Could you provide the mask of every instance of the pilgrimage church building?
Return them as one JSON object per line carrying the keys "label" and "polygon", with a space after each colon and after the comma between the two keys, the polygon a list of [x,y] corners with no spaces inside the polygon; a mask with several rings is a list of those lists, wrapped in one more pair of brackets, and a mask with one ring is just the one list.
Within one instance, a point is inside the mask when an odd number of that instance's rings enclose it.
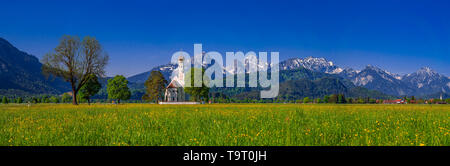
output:
{"label": "pilgrimage church building", "polygon": [[[183,56],[180,56],[178,59],[178,75],[172,78],[171,82],[168,85],[165,90],[164,101],[162,104],[170,102],[185,102],[186,100],[186,95],[184,91],[184,79],[185,74],[184,69],[184,60]],[[183,104],[185,103],[180,103]]]}

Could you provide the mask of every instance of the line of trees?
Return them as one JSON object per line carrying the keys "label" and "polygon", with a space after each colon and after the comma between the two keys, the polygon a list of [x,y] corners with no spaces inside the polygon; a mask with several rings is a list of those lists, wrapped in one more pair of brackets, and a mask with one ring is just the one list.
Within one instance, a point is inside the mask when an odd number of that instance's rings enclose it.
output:
{"label": "line of trees", "polygon": [[43,95],[39,96],[19,97],[5,97],[7,96],[0,97],[1,98],[1,102],[2,104],[19,103],[17,104],[24,103],[70,103],[71,101],[71,97],[69,94],[66,93],[60,96]]}
{"label": "line of trees", "polygon": [[[272,99],[237,99],[228,97],[219,93],[210,94],[213,103],[316,103],[345,104],[382,104],[384,100],[366,97],[362,98],[363,97],[357,98],[347,98],[342,94],[337,94],[327,95],[322,98],[314,98],[306,97],[302,99],[292,100],[287,100],[281,97]],[[405,101],[410,104],[426,104],[426,103],[430,104],[445,103],[450,104],[450,98],[442,100],[438,99],[428,99],[430,100],[419,99],[413,100],[416,102],[411,102],[413,98],[405,98]]]}

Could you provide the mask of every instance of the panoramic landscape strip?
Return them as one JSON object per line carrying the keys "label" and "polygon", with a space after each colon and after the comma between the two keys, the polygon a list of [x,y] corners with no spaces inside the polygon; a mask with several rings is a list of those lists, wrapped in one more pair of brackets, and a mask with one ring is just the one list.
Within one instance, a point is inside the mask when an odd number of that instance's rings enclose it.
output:
{"label": "panoramic landscape strip", "polygon": [[[318,155],[310,152],[379,152],[395,157],[385,152],[408,152],[413,151],[450,152],[450,1],[382,1],[341,0],[329,1],[241,1],[178,1],[139,0],[123,1],[51,1],[3,1],[0,7],[0,151],[107,152],[120,151],[147,152],[145,160],[202,161],[213,163],[232,159],[243,160],[251,155],[254,163],[268,161],[282,157],[300,163],[304,161],[338,161],[326,156]],[[339,160],[350,162],[346,158],[359,158],[352,154],[340,153],[343,157],[331,154]],[[384,158],[361,153],[371,162]],[[407,154],[408,160],[415,162],[416,157]],[[318,156],[320,160],[312,160],[308,155]],[[52,159],[60,157],[46,155]]]}

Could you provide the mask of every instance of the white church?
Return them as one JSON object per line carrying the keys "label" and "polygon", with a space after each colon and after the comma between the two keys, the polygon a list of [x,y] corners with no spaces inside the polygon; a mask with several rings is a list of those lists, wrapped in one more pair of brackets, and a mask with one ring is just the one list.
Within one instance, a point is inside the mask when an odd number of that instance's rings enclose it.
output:
{"label": "white church", "polygon": [[184,60],[184,59],[181,55],[178,59],[178,69],[177,67],[178,74],[172,78],[171,82],[168,85],[165,90],[164,98],[164,102],[159,102],[159,104],[201,104],[198,102],[188,102],[187,100],[187,96],[184,90],[185,83]]}
{"label": "white church", "polygon": [[181,55],[178,59],[178,68],[175,70],[178,70],[178,75],[174,76],[171,81],[166,88],[164,96],[165,96],[164,101],[167,102],[185,102],[186,98],[186,95],[184,91],[184,65],[184,59]]}

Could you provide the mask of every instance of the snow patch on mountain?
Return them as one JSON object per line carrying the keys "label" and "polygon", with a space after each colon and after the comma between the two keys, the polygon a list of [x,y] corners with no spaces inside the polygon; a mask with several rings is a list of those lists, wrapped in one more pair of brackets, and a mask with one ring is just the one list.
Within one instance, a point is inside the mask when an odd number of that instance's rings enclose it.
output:
{"label": "snow patch on mountain", "polygon": [[334,64],[332,61],[328,61],[324,58],[320,58],[312,57],[311,56],[303,59],[301,58],[295,58],[289,59],[280,63],[280,70],[290,70],[300,68],[302,67],[313,71],[326,73],[331,74],[337,74],[342,73],[343,69],[336,66]]}
{"label": "snow patch on mountain", "polygon": [[352,81],[355,85],[359,86],[363,86],[373,81],[373,76],[369,75],[368,75],[364,77],[357,77],[353,80]]}

